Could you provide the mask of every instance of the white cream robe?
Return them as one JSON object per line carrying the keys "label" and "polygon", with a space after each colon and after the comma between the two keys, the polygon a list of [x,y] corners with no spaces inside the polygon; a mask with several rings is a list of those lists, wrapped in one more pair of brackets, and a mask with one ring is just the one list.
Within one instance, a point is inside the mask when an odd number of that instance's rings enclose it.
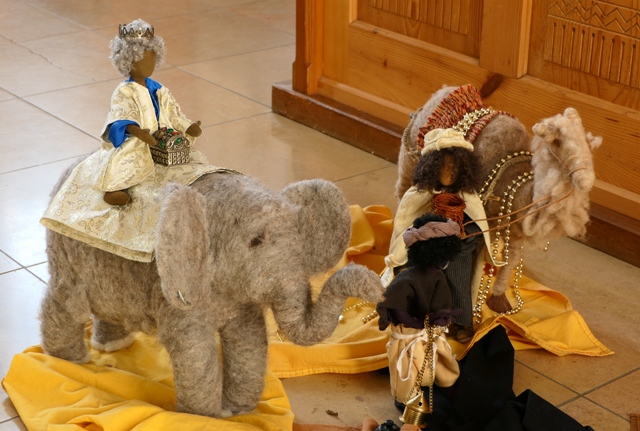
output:
{"label": "white cream robe", "polygon": [[[160,127],[167,126],[183,132],[193,123],[184,116],[170,92],[164,86],[157,90],[160,112],[158,121],[148,89],[134,82],[126,81],[118,86],[112,95],[111,108],[102,135],[103,142],[100,149],[77,165],[52,200],[41,220],[42,224],[52,230],[104,250],[132,260],[148,262],[154,260],[155,231],[165,184],[173,182],[189,185],[204,174],[226,170],[209,165],[205,155],[193,149],[195,138],[189,137],[192,145],[189,164],[168,167],[154,164],[147,144],[132,135],[117,149],[107,140],[108,132],[107,126],[117,120],[132,120],[152,133]],[[122,206],[111,206],[103,201],[105,191],[128,189],[133,202]]]}

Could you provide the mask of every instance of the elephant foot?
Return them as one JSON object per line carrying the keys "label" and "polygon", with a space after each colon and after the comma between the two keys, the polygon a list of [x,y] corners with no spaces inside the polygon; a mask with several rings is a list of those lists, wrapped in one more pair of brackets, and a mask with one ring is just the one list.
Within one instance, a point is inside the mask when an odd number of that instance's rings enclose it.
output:
{"label": "elephant foot", "polygon": [[[91,359],[89,352],[87,352],[83,357],[77,358],[63,358],[70,362],[72,362],[80,365],[89,363]],[[56,356],[58,355],[53,355]]]}
{"label": "elephant foot", "polygon": [[492,294],[486,301],[487,306],[492,310],[498,313],[504,313],[509,311],[513,308],[503,292],[502,294],[498,295]]}
{"label": "elephant foot", "polygon": [[91,341],[91,345],[97,350],[105,352],[113,352],[130,346],[134,340],[134,335],[126,330],[122,325],[116,324],[96,318],[94,318],[93,331]]}
{"label": "elephant foot", "polygon": [[228,415],[223,417],[235,416],[236,415],[248,414],[254,411],[257,406],[258,402],[257,400],[253,405],[235,403],[227,399],[223,399],[222,406],[222,412],[228,412]]}
{"label": "elephant foot", "polygon": [[91,340],[91,344],[93,348],[99,351],[106,352],[112,352],[120,350],[128,347],[132,345],[135,339],[134,334],[130,334],[123,338],[109,341],[107,342],[100,342],[94,334]]}
{"label": "elephant foot", "polygon": [[234,416],[234,413],[230,410],[222,408],[220,415],[220,418],[228,418]]}

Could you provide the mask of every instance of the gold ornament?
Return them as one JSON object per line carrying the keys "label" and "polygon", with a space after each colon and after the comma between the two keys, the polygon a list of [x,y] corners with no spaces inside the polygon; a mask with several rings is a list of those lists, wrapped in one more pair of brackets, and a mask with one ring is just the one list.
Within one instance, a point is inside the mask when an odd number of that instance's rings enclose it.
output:
{"label": "gold ornament", "polygon": [[[427,315],[424,321],[424,325],[427,335],[425,356],[422,366],[418,373],[413,387],[404,403],[405,407],[403,414],[399,419],[404,423],[418,426],[422,428],[426,425],[426,421],[427,415],[431,414],[433,410],[433,386],[435,383],[433,362],[434,360],[434,353],[433,348],[435,335],[434,330],[435,328],[429,324],[429,316]],[[429,365],[430,376],[429,380],[431,383],[429,387],[429,399],[427,400],[421,388],[423,378],[427,365]],[[412,396],[415,390],[416,395]]]}
{"label": "gold ornament", "polygon": [[135,28],[134,27],[128,28],[129,24],[119,24],[119,37],[123,39],[131,41],[137,39],[150,39],[154,38],[154,27],[150,25],[150,26],[145,28],[141,27]]}
{"label": "gold ornament", "polygon": [[400,419],[403,423],[415,425],[422,428],[426,425],[426,421],[427,415],[431,414],[432,410],[429,403],[425,397],[424,393],[421,389],[414,397],[407,401],[403,414]]}
{"label": "gold ornament", "polygon": [[[352,310],[365,306],[373,304],[367,301],[363,301],[361,302],[360,302],[343,309],[343,312],[339,315],[338,320],[341,323],[345,321],[345,313]],[[371,320],[377,316],[377,312],[374,310],[373,312],[362,318],[363,323],[366,323]]]}
{"label": "gold ornament", "polygon": [[460,121],[454,126],[452,128],[460,132],[465,136],[469,130],[473,125],[477,121],[482,117],[491,113],[494,110],[490,108],[482,108],[471,112],[466,113]]}

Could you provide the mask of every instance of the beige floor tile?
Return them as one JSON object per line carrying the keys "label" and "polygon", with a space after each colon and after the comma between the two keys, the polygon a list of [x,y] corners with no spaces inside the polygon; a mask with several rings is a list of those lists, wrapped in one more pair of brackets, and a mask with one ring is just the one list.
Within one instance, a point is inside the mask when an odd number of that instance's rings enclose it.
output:
{"label": "beige floor tile", "polygon": [[43,263],[39,264],[28,267],[27,270],[37,277],[45,283],[48,283],[49,279],[48,265],[48,261]]}
{"label": "beige floor tile", "polygon": [[18,414],[13,404],[6,393],[6,392],[0,390],[0,423],[4,422],[10,419],[15,418],[19,415]]}
{"label": "beige floor tile", "polygon": [[236,15],[225,9],[206,11],[193,15],[181,15],[168,18],[157,19],[153,23],[156,27],[157,34],[165,39],[167,46],[167,61],[174,65],[179,66],[261,50],[294,44],[294,36],[280,31],[261,22]]}
{"label": "beige floor tile", "polygon": [[0,252],[0,274],[15,270],[19,268],[21,266],[7,256],[4,253]]}
{"label": "beige floor tile", "polygon": [[397,168],[395,164],[389,163],[387,167],[335,182],[342,190],[349,204],[364,207],[371,205],[382,205],[387,206],[394,215],[397,208],[397,200],[394,195],[394,186],[397,175]]}
{"label": "beige floor tile", "polygon": [[46,261],[45,248],[45,229],[39,222],[48,204],[50,193],[62,172],[71,164],[72,160],[67,160],[0,175],[0,200],[1,204],[0,219],[0,249],[23,266],[31,266]]}
{"label": "beige floor tile", "polygon": [[292,64],[295,58],[295,45],[286,46],[270,49],[185,66],[181,68],[206,80],[217,84],[267,106],[271,106],[271,88],[274,83],[290,79]]}
{"label": "beige floor tile", "polygon": [[109,39],[90,31],[83,31],[70,34],[34,40],[21,45],[46,59],[53,65],[69,72],[89,79],[93,81],[102,81],[120,78],[119,72],[114,68],[109,59],[110,50],[109,45]]}
{"label": "beige floor tile", "polygon": [[611,383],[585,396],[588,399],[624,417],[628,417],[629,414],[636,414],[640,413],[640,369]]}
{"label": "beige floor tile", "polygon": [[13,99],[15,98],[15,96],[8,92],[4,90],[0,89],[0,102]]}
{"label": "beige floor tile", "polygon": [[624,431],[629,430],[629,421],[613,413],[590,401],[583,398],[582,397],[559,408],[584,426],[591,426],[594,430],[601,431]]}
{"label": "beige floor tile", "polygon": [[[94,150],[96,146],[97,140],[62,122],[33,106],[19,99],[0,102],[0,115],[7,124],[12,124],[11,128],[0,128],[0,153],[11,154],[11,158],[6,157],[0,158],[0,173],[10,172],[63,159],[77,157]],[[22,131],[16,135],[16,130]]]}
{"label": "beige floor tile", "polygon": [[194,121],[201,120],[203,127],[222,123],[256,115],[268,113],[270,109],[262,105],[181,70],[174,68],[158,71],[153,77],[170,90],[187,117]]}
{"label": "beige floor tile", "polygon": [[[591,326],[600,330],[610,329],[614,331],[620,326],[620,318],[628,319],[623,324],[629,324],[636,327],[640,326],[640,315],[634,312],[635,308],[632,299],[637,298],[637,286],[640,281],[640,269],[568,238],[564,238],[551,243],[548,252],[528,249],[525,253],[525,273],[545,285],[561,292],[570,299],[575,309],[581,312]],[[628,339],[640,347],[640,341]],[[585,262],[589,262],[589,267],[585,269]],[[619,325],[613,325],[614,321],[609,319],[614,319]],[[635,335],[625,331],[631,337]]]}
{"label": "beige floor tile", "polygon": [[616,353],[610,357],[592,358],[574,355],[563,358],[557,358],[544,352],[533,351],[517,352],[517,359],[555,380],[580,393],[591,390],[635,369],[640,361],[640,344],[636,332],[626,329],[640,327],[640,316],[636,311],[637,286],[640,281],[640,268],[634,267],[570,239],[562,239],[552,243],[547,253],[527,250],[525,260],[525,273],[543,285],[559,291],[569,298],[574,308],[582,315],[591,331],[600,342]]}
{"label": "beige floor tile", "polygon": [[295,6],[291,0],[262,0],[264,1],[252,2],[233,7],[230,10],[234,13],[249,17],[253,19],[261,21],[282,31],[295,35]]}
{"label": "beige floor tile", "polygon": [[553,381],[541,374],[517,362],[514,364],[514,380],[513,389],[516,396],[529,389],[552,404],[556,406],[578,396],[578,394]]}
{"label": "beige floor tile", "polygon": [[28,431],[26,427],[20,418],[16,418],[9,421],[0,423],[0,431]]}
{"label": "beige floor tile", "polygon": [[37,6],[54,14],[61,15],[78,24],[93,29],[108,27],[116,27],[120,24],[129,22],[134,19],[141,18],[150,23],[155,25],[155,20],[162,17],[171,17],[177,15],[186,15],[210,9],[217,9],[247,2],[251,2],[256,0],[183,0],[178,3],[173,0],[139,0],[135,2],[128,0],[115,0],[107,2],[89,2],[82,0],[66,0],[62,2],[57,0],[26,0],[26,2]]}
{"label": "beige floor tile", "polygon": [[64,70],[50,63],[41,55],[31,52],[28,48],[13,44],[0,45],[0,58],[11,58],[11,61],[4,61],[0,71],[0,81],[4,89],[20,97],[77,86],[90,83],[91,79],[72,71]]}
{"label": "beige floor tile", "polygon": [[0,303],[12,305],[4,308],[0,316],[0,344],[2,348],[0,352],[0,375],[4,376],[9,368],[12,359],[15,354],[20,353],[26,348],[40,343],[39,325],[38,316],[41,301],[46,285],[40,280],[25,270],[20,270],[0,275]]}
{"label": "beige floor tile", "polygon": [[82,139],[88,141],[83,147],[83,154],[97,149],[100,145],[99,136],[105,123],[110,106],[110,100],[113,92],[121,80],[116,79],[105,82],[94,83],[72,88],[26,97],[25,100],[62,121],[58,121],[59,127],[64,127],[66,123],[84,132],[87,136]]}
{"label": "beige floor tile", "polygon": [[635,369],[640,361],[640,355],[636,352],[626,353],[624,345],[611,344],[607,347],[613,348],[616,354],[604,357],[590,357],[579,355],[569,355],[560,357],[543,350],[531,350],[517,351],[515,357],[518,361],[546,376],[550,379],[580,394],[590,391]]}
{"label": "beige floor tile", "polygon": [[[391,418],[397,425],[400,414],[393,404],[393,399],[389,390],[389,376],[376,372],[351,375],[323,374],[281,380],[289,399],[296,423],[307,424],[317,424],[358,427],[362,425],[364,417],[372,417],[379,423]],[[328,411],[335,412],[338,416],[327,413]]]}
{"label": "beige floor tile", "polygon": [[1,0],[0,7],[2,11],[2,24],[0,27],[0,35],[9,40],[16,42],[22,42],[57,35],[70,33],[82,30],[82,28],[60,17],[37,8],[20,1],[8,0]]}
{"label": "beige floor tile", "polygon": [[7,44],[13,43],[12,42],[11,40],[4,37],[5,36],[0,35],[0,45]]}
{"label": "beige floor tile", "polygon": [[363,152],[319,132],[275,114],[266,114],[208,128],[203,131],[209,141],[200,138],[199,149],[205,153],[212,164],[233,169],[258,178],[266,185],[271,188],[279,189],[294,181],[313,178],[321,178],[337,181],[383,168],[388,167],[389,163],[379,158]]}
{"label": "beige floor tile", "polygon": [[[169,67],[157,71],[152,78],[169,88],[187,116],[194,121],[201,120],[204,127],[259,114],[270,112],[268,108],[183,71]],[[90,84],[82,86],[29,97],[26,100],[68,123],[78,128],[97,139],[104,125],[109,108],[111,95],[122,79],[118,78],[110,81]]]}

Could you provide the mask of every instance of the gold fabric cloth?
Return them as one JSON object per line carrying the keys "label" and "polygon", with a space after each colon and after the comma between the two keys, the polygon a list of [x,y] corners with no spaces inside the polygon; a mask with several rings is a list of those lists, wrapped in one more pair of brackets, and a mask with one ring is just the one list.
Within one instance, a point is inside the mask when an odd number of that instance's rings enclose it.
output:
{"label": "gold fabric cloth", "polygon": [[[146,87],[131,81],[124,81],[118,85],[111,98],[111,108],[101,134],[102,140],[101,148],[82,161],[72,172],[55,196],[41,219],[41,223],[49,229],[128,259],[150,263],[154,258],[155,230],[165,185],[174,182],[189,185],[201,176],[213,172],[226,170],[211,166],[203,154],[193,149],[195,138],[189,137],[191,142],[190,163],[171,167],[154,164],[147,144],[134,136],[129,136],[117,149],[108,140],[109,126],[116,121],[123,120],[135,121],[141,128],[152,132],[161,127],[169,127],[184,133],[192,123],[183,113],[172,95],[165,86],[156,90],[159,107],[159,115],[157,119],[150,93]],[[104,192],[128,189],[132,202],[123,206],[111,206],[103,201]]]}
{"label": "gold fabric cloth", "polygon": [[[78,365],[47,356],[38,345],[16,355],[3,382],[3,386],[29,431],[129,430],[144,431],[223,429],[229,431],[292,430],[293,417],[287,397],[278,378],[324,373],[357,373],[379,369],[388,366],[386,347],[388,331],[379,331],[377,317],[365,323],[361,320],[374,310],[374,303],[357,307],[343,313],[344,320],[330,337],[322,343],[307,348],[278,339],[277,328],[270,324],[269,370],[262,399],[256,412],[223,420],[172,412],[175,397],[171,369],[166,352],[153,338],[138,333],[132,347],[113,353],[101,353],[91,350],[91,364]],[[585,322],[566,297],[523,276],[519,283],[524,305],[522,310],[514,315],[495,317],[485,304],[483,311],[483,321],[471,342],[464,344],[449,339],[454,354],[461,358],[477,340],[497,324],[504,325],[515,350],[543,348],[556,355],[578,354],[590,356],[604,356],[614,353],[595,338]],[[353,232],[350,246],[341,265],[350,260],[367,262],[374,271],[383,271],[393,218],[388,208],[377,206],[368,208],[351,207]],[[363,302],[355,297],[345,303],[346,308]],[[506,293],[513,304],[513,293],[511,288]],[[320,278],[314,287],[318,289]]]}
{"label": "gold fabric cloth", "polygon": [[164,185],[174,182],[188,185],[207,173],[230,171],[209,165],[203,153],[191,150],[192,163],[168,167],[160,165],[155,165],[151,174],[140,183],[128,189],[132,200],[129,204],[120,206],[111,206],[103,201],[104,192],[95,187],[95,182],[90,180],[97,170],[101,156],[100,151],[93,154],[76,166],[53,199],[40,221],[47,228],[85,243],[128,259],[144,262],[151,262],[154,258],[155,230],[158,222],[160,205],[162,201]]}
{"label": "gold fabric cloth", "polygon": [[133,345],[118,352],[104,353],[91,350],[91,364],[79,365],[43,354],[40,346],[33,347],[14,357],[8,373],[2,383],[26,426],[29,431],[172,431],[176,430],[187,431],[217,430],[238,431],[280,431],[292,429],[294,417],[288,399],[280,381],[272,373],[268,373],[265,379],[266,386],[257,409],[253,413],[222,419],[175,412],[175,390],[171,365],[168,354],[154,338],[138,333]]}

